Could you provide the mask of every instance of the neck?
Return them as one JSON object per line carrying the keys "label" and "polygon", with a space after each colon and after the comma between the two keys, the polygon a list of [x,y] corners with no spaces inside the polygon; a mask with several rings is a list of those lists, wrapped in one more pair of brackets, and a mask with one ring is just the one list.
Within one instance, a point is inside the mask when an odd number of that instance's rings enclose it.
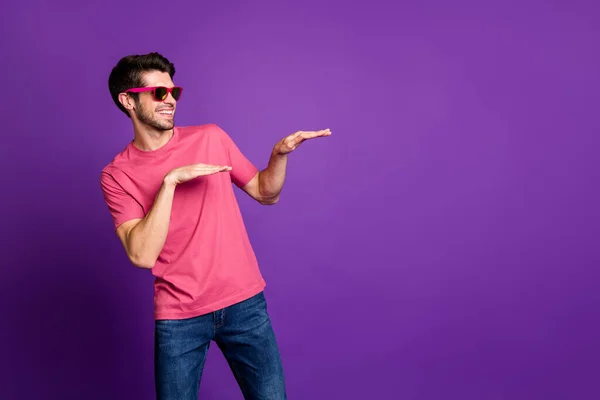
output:
{"label": "neck", "polygon": [[173,129],[165,130],[161,130],[145,125],[143,125],[136,121],[134,124],[134,134],[133,145],[143,151],[153,151],[162,147],[172,138],[174,131]]}

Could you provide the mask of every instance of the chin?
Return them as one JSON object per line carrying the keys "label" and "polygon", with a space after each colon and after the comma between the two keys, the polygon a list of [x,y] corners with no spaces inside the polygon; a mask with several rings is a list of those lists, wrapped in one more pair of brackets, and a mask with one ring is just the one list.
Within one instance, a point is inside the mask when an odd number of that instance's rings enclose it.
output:
{"label": "chin", "polygon": [[174,125],[175,125],[174,120],[167,121],[161,120],[163,121],[153,121],[155,122],[150,125],[152,126],[156,129],[167,131],[168,130],[173,129]]}
{"label": "chin", "polygon": [[174,118],[167,119],[159,117],[155,122],[158,126],[164,127],[164,129],[171,129],[173,128],[175,124],[174,122]]}

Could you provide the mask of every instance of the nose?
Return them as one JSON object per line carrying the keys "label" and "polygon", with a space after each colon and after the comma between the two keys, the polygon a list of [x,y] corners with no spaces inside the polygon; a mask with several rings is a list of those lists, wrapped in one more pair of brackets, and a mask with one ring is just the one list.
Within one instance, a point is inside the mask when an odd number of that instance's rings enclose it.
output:
{"label": "nose", "polygon": [[163,101],[164,103],[171,104],[175,104],[177,102],[172,95],[172,93],[168,91],[167,96]]}

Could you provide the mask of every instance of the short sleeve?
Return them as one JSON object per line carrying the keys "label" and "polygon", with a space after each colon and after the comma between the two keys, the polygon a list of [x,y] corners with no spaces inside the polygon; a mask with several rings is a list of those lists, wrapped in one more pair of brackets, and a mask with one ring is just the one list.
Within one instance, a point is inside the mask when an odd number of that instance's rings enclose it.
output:
{"label": "short sleeve", "polygon": [[226,149],[231,165],[232,169],[230,173],[232,180],[236,185],[241,188],[251,181],[259,171],[255,165],[245,156],[227,133],[221,128],[215,125],[215,128],[218,133],[221,140]]}
{"label": "short sleeve", "polygon": [[123,223],[133,219],[144,218],[145,214],[141,205],[128,193],[122,188],[112,175],[105,171],[102,171],[100,181],[104,200],[108,207],[114,223],[115,229]]}

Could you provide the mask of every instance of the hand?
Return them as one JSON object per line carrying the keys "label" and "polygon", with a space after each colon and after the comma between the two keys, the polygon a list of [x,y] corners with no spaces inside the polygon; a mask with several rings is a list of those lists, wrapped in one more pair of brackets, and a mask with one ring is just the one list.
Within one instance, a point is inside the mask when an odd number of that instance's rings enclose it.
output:
{"label": "hand", "polygon": [[295,150],[302,143],[306,140],[312,139],[314,138],[328,136],[332,134],[329,128],[324,130],[316,131],[299,131],[293,134],[286,137],[276,144],[274,150],[276,154],[287,154]]}
{"label": "hand", "polygon": [[226,171],[233,169],[229,166],[212,165],[199,163],[180,167],[172,170],[165,176],[165,182],[170,184],[177,185],[199,177]]}

